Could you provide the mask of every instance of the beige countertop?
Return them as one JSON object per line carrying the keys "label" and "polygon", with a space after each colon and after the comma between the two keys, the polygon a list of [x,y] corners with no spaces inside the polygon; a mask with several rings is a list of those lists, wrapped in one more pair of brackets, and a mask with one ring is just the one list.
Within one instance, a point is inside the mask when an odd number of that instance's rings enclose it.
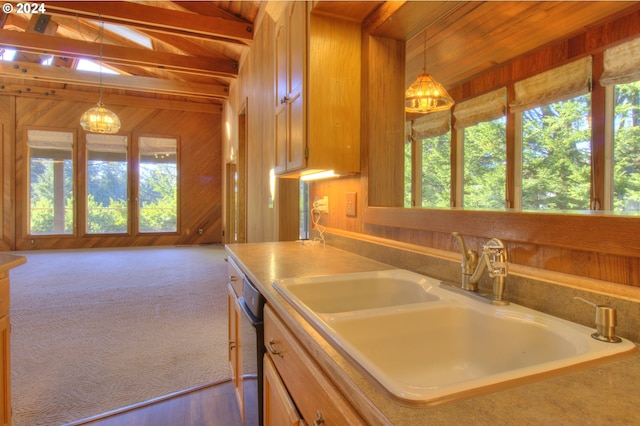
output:
{"label": "beige countertop", "polygon": [[7,254],[3,253],[0,253],[0,272],[6,272],[13,268],[14,268],[26,262],[26,258],[24,256]]}
{"label": "beige countertop", "polygon": [[577,425],[640,425],[640,353],[628,358],[505,389],[463,400],[430,407],[409,407],[393,401],[376,384],[366,377],[336,350],[301,317],[271,286],[273,279],[389,269],[394,267],[355,254],[328,246],[311,246],[296,242],[280,243],[259,243],[228,245],[227,251],[264,295],[268,302],[286,323],[313,357],[350,401],[371,424],[422,425],[527,425],[532,424]]}

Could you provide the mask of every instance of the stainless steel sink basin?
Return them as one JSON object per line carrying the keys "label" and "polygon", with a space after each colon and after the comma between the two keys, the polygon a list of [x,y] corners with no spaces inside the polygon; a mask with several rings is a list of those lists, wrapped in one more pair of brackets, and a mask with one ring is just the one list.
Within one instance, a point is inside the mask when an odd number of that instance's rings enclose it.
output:
{"label": "stainless steel sink basin", "polygon": [[635,345],[627,340],[617,343],[606,343],[591,338],[593,329],[517,305],[497,306],[446,289],[436,280],[406,271],[395,270],[372,273],[278,280],[273,285],[333,346],[392,397],[411,405],[432,405],[485,393],[559,374],[579,366],[586,366],[634,353]]}

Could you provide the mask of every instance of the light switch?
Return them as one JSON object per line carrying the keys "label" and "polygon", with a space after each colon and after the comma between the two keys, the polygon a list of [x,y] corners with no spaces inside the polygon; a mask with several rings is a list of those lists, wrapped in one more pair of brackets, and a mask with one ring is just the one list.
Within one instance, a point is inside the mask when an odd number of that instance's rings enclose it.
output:
{"label": "light switch", "polygon": [[357,202],[356,192],[347,192],[345,197],[346,201],[345,202],[345,210],[346,216],[351,217],[356,217],[356,212]]}

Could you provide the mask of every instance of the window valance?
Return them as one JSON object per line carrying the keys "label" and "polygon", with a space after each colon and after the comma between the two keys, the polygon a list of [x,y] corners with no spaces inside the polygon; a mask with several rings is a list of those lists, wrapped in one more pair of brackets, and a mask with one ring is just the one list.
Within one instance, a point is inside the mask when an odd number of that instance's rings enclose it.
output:
{"label": "window valance", "polygon": [[616,84],[624,84],[640,80],[640,38],[606,49],[603,54],[604,58],[604,70],[600,80],[600,85],[605,86]]}
{"label": "window valance", "polygon": [[27,131],[27,146],[30,148],[55,149],[62,150],[71,150],[73,147],[74,136],[72,132],[67,132],[43,130],[33,130],[31,129]]}
{"label": "window valance", "polygon": [[139,145],[139,152],[142,154],[172,154],[176,153],[177,140],[174,138],[150,137],[141,137],[138,139]]}
{"label": "window valance", "polygon": [[411,121],[411,139],[418,141],[424,139],[441,135],[448,132],[451,128],[450,123],[450,110],[427,114]]}
{"label": "window valance", "polygon": [[513,113],[568,99],[589,93],[591,89],[592,57],[590,56],[581,59],[514,83],[515,100],[510,106]]}
{"label": "window valance", "polygon": [[459,103],[455,107],[453,113],[456,119],[455,124],[456,129],[472,126],[480,122],[491,121],[503,116],[506,114],[506,99],[507,93],[506,88],[501,88],[493,91]]}
{"label": "window valance", "polygon": [[126,153],[128,145],[128,137],[120,135],[112,135],[88,133],[86,136],[86,147],[88,150],[100,152],[107,152]]}

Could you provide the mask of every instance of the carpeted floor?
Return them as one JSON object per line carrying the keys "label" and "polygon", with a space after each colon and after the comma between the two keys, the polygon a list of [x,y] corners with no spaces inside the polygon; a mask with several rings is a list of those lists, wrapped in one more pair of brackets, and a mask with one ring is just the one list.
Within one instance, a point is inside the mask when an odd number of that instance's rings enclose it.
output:
{"label": "carpeted floor", "polygon": [[229,377],[226,352],[227,324],[225,250],[219,246],[71,250],[16,253],[27,256],[27,263],[11,271],[11,337],[13,426],[59,425],[195,386]]}

